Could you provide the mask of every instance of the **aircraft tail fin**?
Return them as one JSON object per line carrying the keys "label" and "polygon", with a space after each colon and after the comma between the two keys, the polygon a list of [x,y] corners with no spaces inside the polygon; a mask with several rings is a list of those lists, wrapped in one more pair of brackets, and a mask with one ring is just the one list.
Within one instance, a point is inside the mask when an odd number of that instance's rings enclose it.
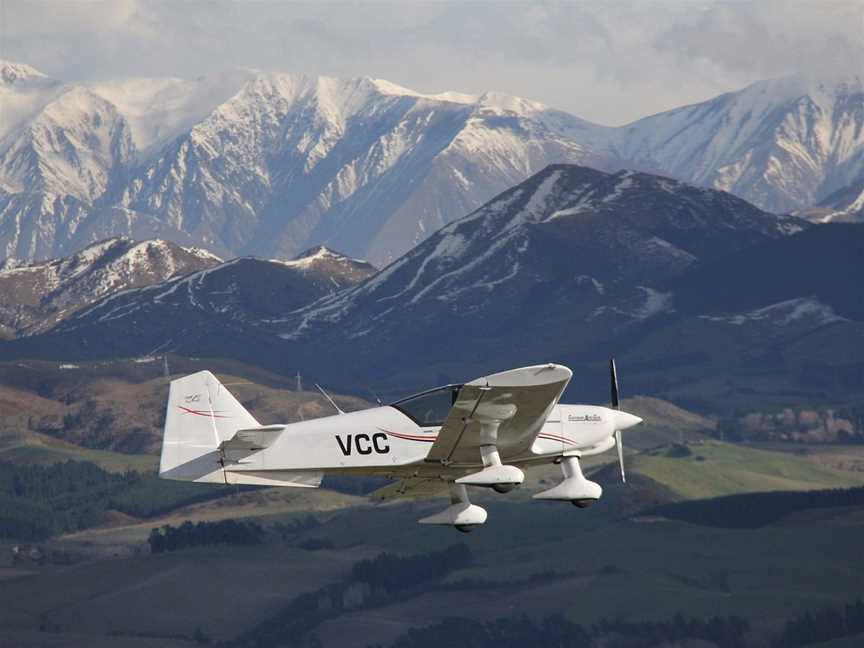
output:
{"label": "aircraft tail fin", "polygon": [[170,386],[159,471],[160,477],[183,481],[227,483],[221,454],[219,448],[220,444],[232,438],[239,429],[260,427],[259,423],[209,371],[203,371],[172,381]]}

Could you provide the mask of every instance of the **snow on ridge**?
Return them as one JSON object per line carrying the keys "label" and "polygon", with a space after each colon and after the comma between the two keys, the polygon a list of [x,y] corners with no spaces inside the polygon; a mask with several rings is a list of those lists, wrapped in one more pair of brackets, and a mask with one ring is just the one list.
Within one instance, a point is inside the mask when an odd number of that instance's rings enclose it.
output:
{"label": "snow on ridge", "polygon": [[552,194],[563,173],[560,169],[557,169],[545,177],[531,196],[525,206],[511,218],[502,231],[506,231],[524,223],[531,221],[539,221],[542,217],[545,211],[548,200]]}
{"label": "snow on ridge", "polygon": [[644,303],[638,308],[632,311],[632,316],[637,319],[647,319],[663,312],[670,310],[673,296],[671,292],[664,292],[644,286],[638,286],[644,295]]}
{"label": "snow on ridge", "polygon": [[512,113],[525,114],[547,111],[550,108],[543,103],[495,91],[488,91],[477,98],[476,103],[479,110],[488,111],[500,114],[508,112]]}
{"label": "snow on ridge", "polygon": [[181,246],[181,249],[192,255],[205,260],[212,260],[218,263],[224,262],[225,260],[207,249],[195,246]]}
{"label": "snow on ridge", "polygon": [[401,96],[410,96],[435,101],[439,101],[473,106],[480,111],[502,114],[506,112],[524,114],[547,111],[549,107],[541,102],[495,91],[488,91],[481,94],[473,94],[454,91],[445,91],[438,93],[422,93],[383,79],[369,79],[382,94]]}
{"label": "snow on ridge", "polygon": [[776,325],[787,326],[797,321],[810,318],[818,325],[847,321],[847,319],[838,315],[831,306],[823,303],[814,297],[800,297],[772,304],[744,313],[726,316],[701,316],[700,318],[705,320],[726,323],[737,326],[752,322],[766,321]]}
{"label": "snow on ridge", "polygon": [[618,175],[619,180],[614,187],[612,192],[602,198],[602,203],[611,203],[618,199],[626,190],[636,185],[633,179],[634,171],[627,170]]}
{"label": "snow on ridge", "polygon": [[604,284],[594,277],[582,274],[576,276],[576,281],[578,285],[583,285],[590,284],[598,295],[602,296],[606,294],[606,288]]}
{"label": "snow on ridge", "polygon": [[474,105],[480,103],[485,95],[472,94],[455,91],[445,91],[438,93],[422,93],[383,79],[374,78],[370,80],[381,93],[387,95],[416,97],[422,99],[467,105]]}
{"label": "snow on ridge", "polygon": [[285,266],[303,269],[307,269],[324,260],[330,260],[338,262],[351,262],[361,264],[368,264],[367,261],[350,257],[335,251],[323,245],[319,245],[301,254],[297,257],[291,260],[271,259],[270,260]]}

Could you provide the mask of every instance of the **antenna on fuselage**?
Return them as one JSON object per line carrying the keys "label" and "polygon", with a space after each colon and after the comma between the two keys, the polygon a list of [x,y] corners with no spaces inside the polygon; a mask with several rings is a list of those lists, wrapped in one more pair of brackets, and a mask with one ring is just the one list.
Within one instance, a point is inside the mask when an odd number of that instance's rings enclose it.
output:
{"label": "antenna on fuselage", "polygon": [[315,383],[315,386],[320,392],[330,403],[337,411],[339,415],[344,415],[345,413],[319,384]]}

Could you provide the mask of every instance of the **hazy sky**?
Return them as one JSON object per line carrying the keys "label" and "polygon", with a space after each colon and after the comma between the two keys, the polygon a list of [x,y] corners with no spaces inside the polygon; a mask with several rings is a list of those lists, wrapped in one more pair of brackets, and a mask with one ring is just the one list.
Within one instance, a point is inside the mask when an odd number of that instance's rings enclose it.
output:
{"label": "hazy sky", "polygon": [[374,76],[425,92],[452,90],[473,93],[495,90],[535,99],[600,123],[616,124],[738,88],[757,79],[794,73],[818,75],[864,73],[864,0],[665,1],[485,2],[353,2],[175,1],[153,2],[144,0],[78,1],[0,0],[0,57],[28,63],[55,77],[72,80],[139,75],[192,77],[230,66],[342,76]]}

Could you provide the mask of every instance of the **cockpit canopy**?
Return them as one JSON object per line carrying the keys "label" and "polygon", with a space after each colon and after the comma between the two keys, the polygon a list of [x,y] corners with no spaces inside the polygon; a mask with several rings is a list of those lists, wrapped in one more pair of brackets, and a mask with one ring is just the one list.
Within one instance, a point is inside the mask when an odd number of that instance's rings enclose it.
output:
{"label": "cockpit canopy", "polygon": [[456,400],[463,384],[456,384],[437,388],[417,394],[395,402],[390,405],[402,412],[420,426],[425,427],[442,426],[449,412]]}

